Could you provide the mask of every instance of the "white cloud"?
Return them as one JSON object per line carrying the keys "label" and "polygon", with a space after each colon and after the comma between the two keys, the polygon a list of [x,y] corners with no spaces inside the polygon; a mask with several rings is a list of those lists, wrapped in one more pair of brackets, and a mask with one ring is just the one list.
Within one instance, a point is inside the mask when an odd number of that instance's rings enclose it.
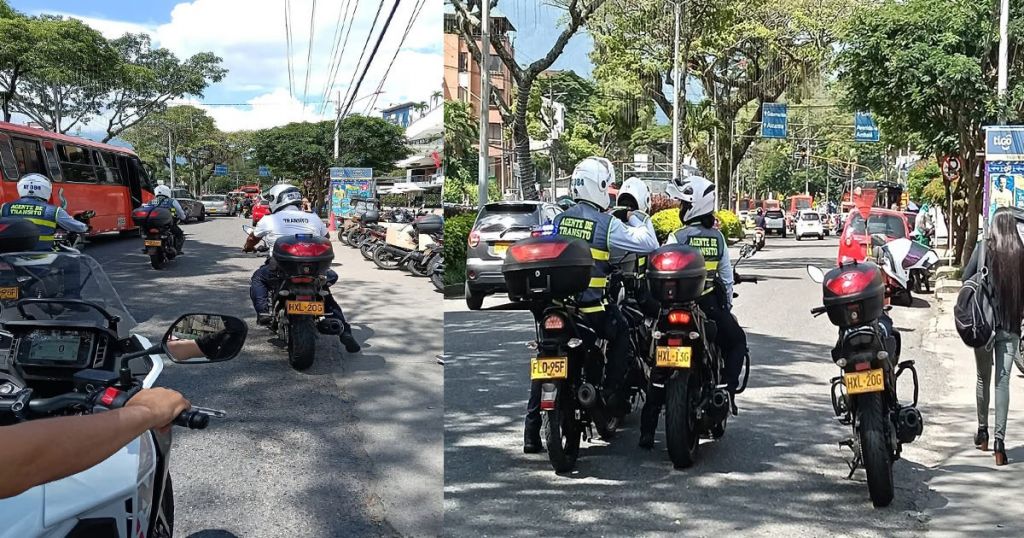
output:
{"label": "white cloud", "polygon": [[[181,58],[203,51],[210,51],[220,56],[229,72],[225,79],[207,90],[205,101],[248,103],[253,106],[206,107],[223,130],[247,129],[318,119],[319,104],[302,105],[303,94],[307,94],[307,103],[319,102],[328,83],[328,67],[339,10],[347,0],[318,1],[313,30],[314,38],[308,92],[304,92],[306,74],[312,0],[291,0],[293,85],[290,98],[284,18],[284,3],[280,0],[195,0],[178,4],[171,10],[169,22],[150,27],[133,23],[62,13],[82,20],[110,38],[129,32],[147,32],[157,45],[168,48]],[[376,109],[406,101],[425,101],[442,83],[442,0],[426,0],[424,5],[399,54],[376,103]],[[358,99],[373,94],[397,48],[403,32],[416,4],[416,0],[404,0],[397,10],[368,73],[359,89]],[[379,4],[362,1],[359,5],[330,100],[336,100],[338,89],[345,95]],[[393,4],[386,1],[366,52],[367,58]],[[353,104],[352,111],[363,113],[372,99],[365,99]],[[325,107],[328,116],[333,105]]]}

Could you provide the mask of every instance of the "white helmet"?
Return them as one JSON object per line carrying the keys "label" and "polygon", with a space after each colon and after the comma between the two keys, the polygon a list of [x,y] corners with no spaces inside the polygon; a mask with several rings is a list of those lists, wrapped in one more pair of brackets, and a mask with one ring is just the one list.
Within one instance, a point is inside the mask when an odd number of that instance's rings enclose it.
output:
{"label": "white helmet", "polygon": [[165,185],[158,185],[154,190],[154,195],[157,197],[164,196],[162,197],[172,198],[172,192],[169,186]]}
{"label": "white helmet", "polygon": [[683,223],[691,222],[705,215],[712,214],[715,208],[715,187],[713,183],[705,178],[698,176],[691,176],[684,180],[676,179],[668,183],[666,191],[671,197],[681,201],[684,211],[682,217]]}
{"label": "white helmet", "polygon": [[651,196],[650,191],[646,183],[642,180],[636,177],[632,177],[625,180],[619,190],[617,201],[617,205],[621,206],[624,196],[633,199],[638,210],[646,214],[650,211]]}
{"label": "white helmet", "polygon": [[279,184],[273,186],[264,197],[269,201],[271,213],[275,213],[289,205],[301,206],[302,202],[302,195],[298,188],[289,184]]}
{"label": "white helmet", "polygon": [[597,206],[602,210],[606,210],[611,205],[607,189],[615,180],[614,170],[612,164],[608,159],[593,156],[583,159],[575,168],[572,175],[571,194],[573,199],[577,201],[587,201]]}
{"label": "white helmet", "polygon": [[17,190],[20,197],[33,197],[48,201],[52,193],[52,185],[50,181],[46,176],[36,173],[31,173],[23,176],[17,183]]}

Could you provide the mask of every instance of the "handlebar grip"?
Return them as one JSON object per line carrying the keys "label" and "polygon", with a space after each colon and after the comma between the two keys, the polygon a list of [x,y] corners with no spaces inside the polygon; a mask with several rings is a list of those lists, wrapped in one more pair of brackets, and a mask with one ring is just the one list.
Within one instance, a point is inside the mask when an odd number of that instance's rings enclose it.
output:
{"label": "handlebar grip", "polygon": [[184,411],[179,416],[174,419],[173,423],[178,426],[185,427],[192,429],[205,429],[209,423],[209,415],[196,411]]}
{"label": "handlebar grip", "polygon": [[825,306],[820,306],[818,307],[812,308],[810,312],[815,316],[817,316],[823,314],[828,310]]}

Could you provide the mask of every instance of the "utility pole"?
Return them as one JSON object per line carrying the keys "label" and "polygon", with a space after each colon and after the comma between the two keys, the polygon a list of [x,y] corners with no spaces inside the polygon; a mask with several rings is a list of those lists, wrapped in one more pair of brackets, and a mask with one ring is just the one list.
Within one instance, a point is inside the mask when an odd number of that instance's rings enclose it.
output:
{"label": "utility pole", "polygon": [[[480,47],[481,57],[479,62],[481,71],[479,121],[479,159],[478,182],[478,204],[481,208],[488,202],[488,193],[489,144],[490,72],[490,38],[489,31],[490,23],[490,0],[482,0],[481,5],[481,43]],[[519,192],[522,193],[522,185]]]}
{"label": "utility pole", "polygon": [[551,191],[551,202],[554,203],[557,199],[556,176],[555,149],[556,140],[554,131],[555,127],[555,111],[553,85],[549,82],[549,104],[551,123],[551,128],[549,136],[549,151]]}
{"label": "utility pole", "polygon": [[170,176],[170,188],[173,190],[175,186],[175,160],[174,153],[172,147],[172,142],[171,133],[169,129],[168,134],[168,153]]}
{"label": "utility pole", "polygon": [[337,94],[338,98],[336,109],[336,116],[334,128],[334,149],[333,156],[336,161],[339,157],[339,134],[341,114],[341,94],[339,89]]}
{"label": "utility pole", "polygon": [[1008,31],[1009,9],[1009,0],[1001,0],[1001,6],[999,26],[999,55],[997,89],[997,93],[999,100],[999,108],[998,121],[1000,125],[1004,125],[1006,121],[1005,106],[1005,102],[1008,80],[1007,70],[1008,52]]}
{"label": "utility pole", "polygon": [[[674,44],[673,77],[673,110],[672,125],[673,123],[672,171],[673,179],[678,178],[679,151],[679,141],[680,137],[679,126],[680,80],[679,44],[680,40],[680,16],[681,12],[679,1],[674,1]],[[685,94],[682,101],[685,102]]]}

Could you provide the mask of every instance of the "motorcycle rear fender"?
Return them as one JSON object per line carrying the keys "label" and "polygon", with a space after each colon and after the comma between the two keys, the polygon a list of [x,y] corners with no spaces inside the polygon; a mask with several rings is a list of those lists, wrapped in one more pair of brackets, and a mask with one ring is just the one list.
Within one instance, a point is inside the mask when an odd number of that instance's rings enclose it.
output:
{"label": "motorcycle rear fender", "polygon": [[147,247],[147,252],[145,252],[149,255],[159,255],[161,252],[163,248],[161,247]]}

